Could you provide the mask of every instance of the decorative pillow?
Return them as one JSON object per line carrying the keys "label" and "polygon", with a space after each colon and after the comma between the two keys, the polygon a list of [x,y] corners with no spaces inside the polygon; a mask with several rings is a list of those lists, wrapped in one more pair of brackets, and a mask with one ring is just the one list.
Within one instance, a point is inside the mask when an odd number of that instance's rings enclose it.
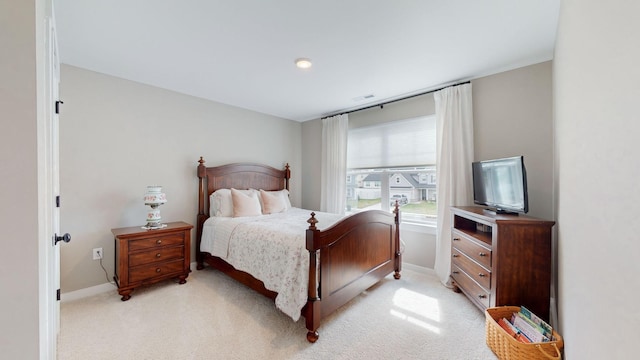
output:
{"label": "decorative pillow", "polygon": [[267,191],[260,189],[260,197],[264,214],[268,214],[282,212],[286,211],[292,207],[289,197],[289,193],[286,189],[274,191]]}
{"label": "decorative pillow", "polygon": [[285,189],[280,191],[282,195],[282,196],[285,200],[286,208],[287,210],[293,207],[290,201],[290,195],[288,190]]}
{"label": "decorative pillow", "polygon": [[257,216],[262,214],[260,202],[258,195],[255,191],[249,194],[244,193],[241,191],[231,188],[231,194],[233,206],[233,217]]}
{"label": "decorative pillow", "polygon": [[210,205],[210,216],[229,217],[233,216],[233,206],[231,197],[231,193],[230,189],[219,189],[210,195],[209,201]]}
{"label": "decorative pillow", "polygon": [[[210,216],[229,217],[233,217],[233,205],[231,191],[230,189],[219,189],[210,195],[209,201],[210,207]],[[249,189],[247,190],[236,190],[246,194],[251,194],[256,193],[256,189]]]}
{"label": "decorative pillow", "polygon": [[260,194],[262,202],[262,210],[263,214],[271,214],[283,212],[287,210],[286,203],[284,198],[280,192],[268,192],[261,189]]}

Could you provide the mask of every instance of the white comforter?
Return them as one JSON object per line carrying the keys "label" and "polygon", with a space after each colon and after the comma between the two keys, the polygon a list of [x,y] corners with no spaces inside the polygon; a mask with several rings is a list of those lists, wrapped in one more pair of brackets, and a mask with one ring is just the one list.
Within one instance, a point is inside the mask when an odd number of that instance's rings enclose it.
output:
{"label": "white comforter", "polygon": [[[305,246],[306,231],[309,225],[306,221],[310,218],[311,211],[297,208],[292,208],[283,213],[250,217],[211,217],[204,223],[201,244],[201,250],[223,259],[238,269],[249,273],[264,283],[266,288],[278,293],[275,301],[276,307],[296,321],[300,318],[300,311],[306,303],[308,294],[309,254]],[[316,212],[317,226],[320,230],[328,228],[342,217],[335,214]]]}

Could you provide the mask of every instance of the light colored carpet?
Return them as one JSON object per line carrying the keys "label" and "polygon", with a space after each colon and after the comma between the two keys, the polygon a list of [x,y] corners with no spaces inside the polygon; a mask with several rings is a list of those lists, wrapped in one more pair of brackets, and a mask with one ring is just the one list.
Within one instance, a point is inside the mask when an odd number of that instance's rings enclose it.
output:
{"label": "light colored carpet", "polygon": [[200,271],[193,271],[184,286],[168,281],[134,290],[130,301],[121,302],[117,290],[61,304],[61,330],[58,342],[58,359],[356,359],[497,359],[485,343],[484,314],[470,303],[462,294],[457,294],[440,284],[435,276],[404,269],[400,280],[388,277],[340,309],[321,324],[319,341],[312,345],[306,341],[306,330],[303,317],[297,323],[276,309],[273,302],[214,270],[207,268]]}

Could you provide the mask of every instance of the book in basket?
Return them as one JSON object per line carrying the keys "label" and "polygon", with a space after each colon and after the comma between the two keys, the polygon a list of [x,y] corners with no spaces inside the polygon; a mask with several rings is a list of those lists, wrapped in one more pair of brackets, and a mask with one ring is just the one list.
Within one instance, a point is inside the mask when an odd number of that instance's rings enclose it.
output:
{"label": "book in basket", "polygon": [[524,316],[543,329],[543,334],[552,341],[553,339],[553,329],[550,325],[535,314],[525,307],[521,305],[520,311]]}
{"label": "book in basket", "polygon": [[541,328],[537,328],[534,323],[533,323],[523,315],[518,312],[513,314],[511,323],[523,334],[532,342],[546,342],[550,340],[543,334],[543,330]]}
{"label": "book in basket", "polygon": [[500,326],[510,335],[515,338],[517,337],[519,333],[518,329],[513,326],[505,317],[501,318],[497,321]]}
{"label": "book in basket", "polygon": [[519,332],[516,337],[516,341],[517,340],[523,343],[531,343],[531,339],[530,341],[525,335]]}

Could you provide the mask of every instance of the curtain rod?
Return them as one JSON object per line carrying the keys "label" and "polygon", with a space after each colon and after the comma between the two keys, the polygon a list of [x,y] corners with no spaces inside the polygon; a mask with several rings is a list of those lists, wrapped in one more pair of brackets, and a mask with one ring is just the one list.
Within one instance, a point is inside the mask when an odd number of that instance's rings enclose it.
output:
{"label": "curtain rod", "polygon": [[439,91],[449,87],[457,86],[471,83],[470,79],[469,81],[462,82],[454,84],[441,87],[436,89],[423,92],[388,101],[352,110],[338,113],[321,117],[321,119],[329,118],[330,117],[340,115],[347,114],[364,110],[376,107],[383,107],[388,104],[409,99],[415,97],[424,95]]}

